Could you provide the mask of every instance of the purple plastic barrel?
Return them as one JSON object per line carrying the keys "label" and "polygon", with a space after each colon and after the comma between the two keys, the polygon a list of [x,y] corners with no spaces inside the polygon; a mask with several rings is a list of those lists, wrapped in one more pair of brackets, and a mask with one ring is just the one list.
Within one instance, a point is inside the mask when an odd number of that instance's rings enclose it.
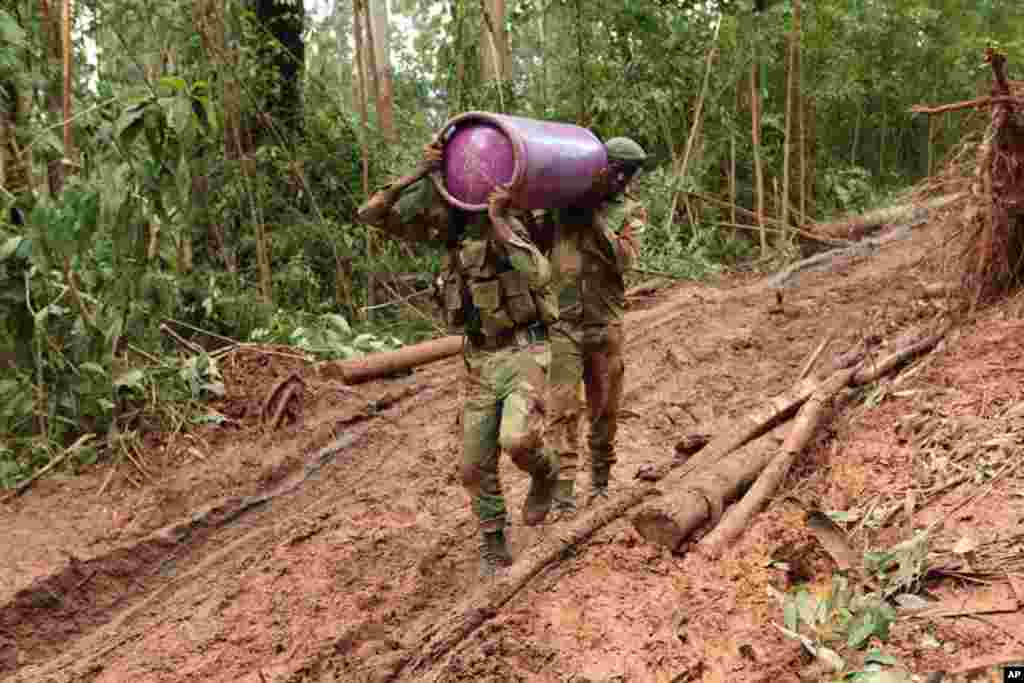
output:
{"label": "purple plastic barrel", "polygon": [[467,211],[486,211],[488,194],[499,184],[510,184],[511,205],[520,210],[562,208],[584,200],[597,173],[608,165],[607,154],[601,141],[589,130],[574,125],[485,112],[472,111],[453,117],[445,125],[440,134],[444,150],[443,168],[432,176],[437,189],[448,202]]}

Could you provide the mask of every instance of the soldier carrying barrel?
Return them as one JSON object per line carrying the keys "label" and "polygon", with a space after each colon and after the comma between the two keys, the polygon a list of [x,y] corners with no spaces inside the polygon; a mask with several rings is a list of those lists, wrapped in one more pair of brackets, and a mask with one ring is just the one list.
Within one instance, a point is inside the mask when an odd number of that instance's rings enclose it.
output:
{"label": "soldier carrying barrel", "polygon": [[[622,195],[646,156],[637,144],[621,138],[604,145],[588,130],[569,125],[475,112],[450,120],[414,172],[377,191],[359,210],[358,219],[396,238],[436,244],[448,250],[442,274],[447,324],[464,330],[467,390],[462,410],[462,483],[470,494],[481,532],[480,573],[487,578],[511,565],[505,530],[507,514],[498,473],[498,457],[503,451],[532,478],[522,513],[525,525],[538,525],[546,519],[556,492],[563,511],[575,507],[569,482],[575,475],[575,454],[565,449],[569,423],[556,408],[552,431],[558,450],[545,446],[546,361],[550,358],[555,388],[585,379],[591,416],[592,492],[597,498],[607,491],[608,475],[614,459],[615,412],[621,395],[623,274],[636,257],[636,231],[645,214]],[[556,209],[548,227],[553,231],[557,281],[552,283],[552,266],[523,225],[532,209]],[[572,319],[559,324],[559,302],[554,288],[582,307],[567,306]],[[571,413],[573,408],[556,389],[551,396]],[[559,450],[569,454],[559,484]],[[550,355],[548,338],[554,332],[561,346]],[[573,154],[560,155],[562,144],[570,144]]]}

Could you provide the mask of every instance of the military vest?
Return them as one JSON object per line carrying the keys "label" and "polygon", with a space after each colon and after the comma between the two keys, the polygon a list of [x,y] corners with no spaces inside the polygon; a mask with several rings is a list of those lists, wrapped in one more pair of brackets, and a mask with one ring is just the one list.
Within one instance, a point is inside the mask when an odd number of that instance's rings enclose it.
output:
{"label": "military vest", "polygon": [[490,241],[477,237],[471,237],[450,248],[445,263],[445,296],[446,322],[453,327],[464,325],[467,334],[493,337],[516,328],[538,322],[549,324],[558,319],[558,306],[550,287],[531,288],[528,275],[514,269],[508,258],[496,250]]}

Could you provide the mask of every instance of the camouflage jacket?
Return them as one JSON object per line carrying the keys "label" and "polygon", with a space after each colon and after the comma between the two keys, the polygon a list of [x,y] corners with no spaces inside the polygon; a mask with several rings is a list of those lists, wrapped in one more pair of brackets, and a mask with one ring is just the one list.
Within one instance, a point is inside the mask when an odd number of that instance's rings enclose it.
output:
{"label": "camouflage jacket", "polygon": [[490,220],[486,213],[469,214],[466,223],[457,235],[450,235],[452,211],[429,179],[422,179],[405,188],[397,202],[389,207],[380,200],[380,193],[375,194],[358,211],[358,220],[383,230],[390,237],[447,247],[443,276],[446,323],[454,329],[464,325],[468,335],[494,336],[512,328],[537,322],[551,323],[557,319],[557,305],[550,286],[551,268],[549,261],[530,240],[524,227],[514,216],[508,218],[517,237],[506,243],[491,239]]}
{"label": "camouflage jacket", "polygon": [[545,218],[553,223],[554,240],[550,255],[553,271],[553,286],[557,293],[561,319],[574,324],[591,325],[603,325],[622,322],[625,311],[625,273],[636,264],[638,253],[630,242],[621,238],[618,232],[629,223],[636,241],[644,225],[641,205],[630,195],[603,202],[597,209],[565,209],[556,211]]}

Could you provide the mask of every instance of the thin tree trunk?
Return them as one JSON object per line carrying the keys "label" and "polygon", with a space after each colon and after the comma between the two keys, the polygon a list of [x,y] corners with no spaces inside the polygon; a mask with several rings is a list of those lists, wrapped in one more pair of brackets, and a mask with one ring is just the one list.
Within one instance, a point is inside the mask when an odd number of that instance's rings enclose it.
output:
{"label": "thin tree trunk", "polygon": [[548,61],[546,57],[547,41],[547,18],[549,9],[546,5],[541,11],[538,16],[539,38],[539,44],[541,56],[541,65],[539,70],[540,86],[540,99],[542,103],[543,111],[547,112],[550,104],[548,94],[549,85],[548,66]]}
{"label": "thin tree trunk", "polygon": [[[40,0],[40,5],[43,22],[43,31],[46,36],[47,44],[47,57],[54,66],[60,65],[62,61],[62,21],[55,8],[50,4],[50,0]],[[62,158],[50,160],[47,165],[49,186],[51,196],[56,197],[61,193],[64,183],[64,167]],[[46,90],[47,107],[53,120],[62,121],[63,107],[61,88],[54,82],[50,82]]]}
{"label": "thin tree trunk", "polygon": [[796,82],[798,95],[796,99],[798,109],[797,122],[799,130],[798,136],[799,164],[799,195],[800,221],[805,222],[810,220],[807,201],[807,159],[806,110],[805,95],[803,87],[802,28],[799,0],[796,0],[795,9],[797,42],[796,49]]}
{"label": "thin tree trunk", "polygon": [[[791,164],[793,140],[793,115],[794,105],[796,50],[798,39],[798,9],[799,3],[794,1],[794,23],[790,38],[787,59],[787,70],[786,95],[783,150],[783,170],[780,220],[784,230],[788,230],[789,222],[789,211]],[[789,242],[789,236],[784,234],[784,239]]]}
{"label": "thin tree trunk", "polygon": [[72,53],[71,30],[72,17],[71,12],[71,0],[63,0],[62,11],[62,40],[63,74],[63,99],[62,103],[64,152],[65,162],[71,162],[75,157],[73,145],[71,117],[72,71]]}
{"label": "thin tree trunk", "polygon": [[370,0],[371,6],[368,24],[371,44],[374,52],[374,61],[375,67],[374,76],[376,85],[378,119],[382,135],[385,141],[389,143],[397,142],[394,122],[389,33],[389,20],[387,0]]}
{"label": "thin tree trunk", "polygon": [[506,5],[505,0],[480,0],[481,14],[481,39],[480,44],[481,72],[484,82],[498,81],[503,84],[509,80],[510,55],[507,31],[505,26],[506,12]]}
{"label": "thin tree trunk", "polygon": [[378,126],[380,126],[381,92],[379,80],[377,76],[378,72],[376,57],[375,37],[371,28],[371,22],[369,10],[366,4],[368,0],[358,0],[360,11],[360,18],[366,41],[364,53],[364,66],[368,76],[367,80],[373,93],[374,101],[378,117]]}
{"label": "thin tree trunk", "polygon": [[364,197],[369,195],[368,152],[368,139],[369,135],[367,77],[362,36],[362,26],[360,6],[362,0],[353,0],[353,30],[355,46],[357,85],[358,96],[357,101],[361,118],[363,132],[362,139],[362,180]]}
{"label": "thin tree trunk", "polygon": [[[369,181],[368,160],[369,156],[368,143],[369,138],[367,69],[364,58],[366,52],[362,39],[363,14],[361,5],[364,0],[353,0],[353,27],[357,66],[359,77],[359,98],[358,102],[362,124],[361,148],[362,160],[362,176],[364,197],[369,195]],[[371,266],[367,285],[368,303],[371,307],[374,303],[375,282],[372,274],[373,270]],[[374,253],[374,245],[373,232],[367,230],[367,250],[368,258],[372,264]],[[357,308],[356,314],[360,315]]]}
{"label": "thin tree trunk", "polygon": [[[738,224],[737,217],[737,189],[736,166],[736,142],[735,135],[730,135],[730,163],[729,182],[731,222],[734,226]],[[734,239],[737,235],[737,231],[734,227],[733,232]]]}
{"label": "thin tree trunk", "polygon": [[761,252],[763,256],[767,254],[767,234],[765,229],[764,202],[764,182],[760,151],[761,140],[760,129],[760,98],[758,82],[758,62],[755,45],[754,49],[755,55],[751,66],[750,83],[751,91],[752,135],[756,192],[756,213],[758,225],[760,229],[760,242]]}
{"label": "thin tree trunk", "polygon": [[584,43],[583,33],[584,25],[583,7],[581,0],[576,0],[576,8],[577,56],[577,60],[579,72],[579,81],[578,85],[579,95],[579,106],[578,119],[577,123],[582,126],[588,125],[588,121],[586,105],[587,98],[586,89],[587,80],[585,70]]}

